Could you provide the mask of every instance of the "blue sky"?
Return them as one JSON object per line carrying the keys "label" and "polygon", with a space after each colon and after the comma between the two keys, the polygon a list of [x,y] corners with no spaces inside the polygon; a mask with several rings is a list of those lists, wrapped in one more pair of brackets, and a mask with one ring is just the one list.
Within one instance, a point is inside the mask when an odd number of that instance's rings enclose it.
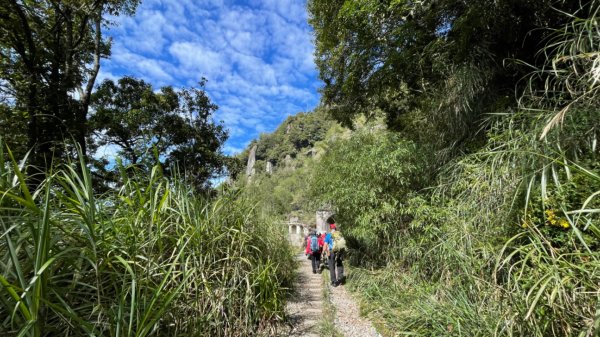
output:
{"label": "blue sky", "polygon": [[177,87],[195,86],[203,76],[208,80],[206,91],[219,108],[215,115],[215,121],[223,121],[231,136],[224,146],[224,152],[230,154],[239,152],[262,132],[272,132],[287,116],[314,109],[319,99],[317,89],[320,85],[313,59],[312,33],[307,21],[306,0],[252,0],[240,1],[218,0],[199,1],[191,0],[143,0],[133,17],[116,17],[117,24],[106,33],[113,38],[112,54],[110,59],[103,60],[97,84],[107,78],[115,80],[127,74],[152,83],[155,88],[166,85]]}

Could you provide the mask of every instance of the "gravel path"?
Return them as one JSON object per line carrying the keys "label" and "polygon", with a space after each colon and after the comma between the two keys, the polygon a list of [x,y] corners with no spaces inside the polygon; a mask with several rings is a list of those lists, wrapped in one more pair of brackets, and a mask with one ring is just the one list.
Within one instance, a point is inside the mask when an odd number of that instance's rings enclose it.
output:
{"label": "gravel path", "polygon": [[297,292],[288,303],[286,309],[288,316],[290,326],[289,331],[282,336],[297,337],[318,337],[318,323],[322,316],[323,300],[323,287],[321,274],[312,274],[311,261],[306,258],[302,253],[298,257],[300,266],[298,276],[296,280],[296,286]]}
{"label": "gravel path", "polygon": [[360,316],[359,306],[348,291],[342,286],[335,287],[329,286],[331,293],[331,303],[335,306],[336,310],[335,328],[346,337],[381,337],[381,336],[367,319]]}
{"label": "gravel path", "polygon": [[[302,254],[298,256],[299,262],[299,271],[296,283],[297,292],[288,303],[286,309],[289,325],[282,336],[295,337],[319,337],[318,325],[323,316],[323,279],[321,274],[313,274],[310,261]],[[358,304],[344,286],[333,287],[328,286],[330,300],[336,310],[335,329],[346,337],[381,337],[367,319],[360,317]],[[326,268],[323,273],[329,273]]]}

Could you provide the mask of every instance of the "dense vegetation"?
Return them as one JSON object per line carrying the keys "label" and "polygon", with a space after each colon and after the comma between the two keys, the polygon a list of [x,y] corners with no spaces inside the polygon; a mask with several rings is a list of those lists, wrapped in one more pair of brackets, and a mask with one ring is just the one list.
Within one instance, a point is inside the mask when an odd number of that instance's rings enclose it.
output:
{"label": "dense vegetation", "polygon": [[[139,0],[46,0],[36,1],[0,0],[0,333],[10,336],[236,336],[276,334],[284,314],[284,302],[291,284],[294,261],[282,227],[254,206],[256,202],[239,191],[212,188],[211,179],[235,168],[238,160],[222,155],[222,146],[228,135],[223,125],[212,120],[216,107],[204,90],[205,78],[194,88],[163,87],[157,90],[144,80],[128,77],[96,83],[101,59],[110,56],[111,41],[103,33],[115,16],[134,13]],[[114,155],[100,158],[102,147],[111,149]]]}
{"label": "dense vegetation", "polygon": [[309,5],[317,40],[317,57],[324,82],[324,102],[339,121],[349,124],[357,114],[383,115],[390,130],[368,135],[358,131],[349,142],[336,142],[336,150],[327,153],[322,162],[344,162],[344,172],[363,172],[349,183],[346,175],[324,168],[317,171],[315,188],[329,186],[323,198],[339,207],[339,220],[356,240],[356,265],[364,267],[387,266],[378,272],[357,271],[354,285],[390,332],[431,336],[454,335],[591,336],[598,333],[598,270],[600,234],[597,214],[599,183],[597,136],[599,103],[596,93],[598,86],[598,2],[556,1],[447,1],[435,2],[367,1],[311,1]]}
{"label": "dense vegetation", "polygon": [[[145,336],[194,335],[248,335],[270,330],[283,314],[283,299],[291,278],[292,254],[276,221],[292,213],[312,222],[315,210],[326,205],[336,210],[336,219],[348,240],[351,271],[348,286],[359,294],[364,308],[385,335],[452,336],[594,336],[600,334],[600,218],[600,161],[598,148],[600,68],[599,1],[557,0],[442,0],[438,1],[372,0],[308,0],[309,19],[315,30],[316,58],[323,85],[321,106],[314,111],[289,117],[273,134],[264,134],[237,158],[227,159],[219,152],[227,133],[209,117],[217,108],[203,91],[203,80],[197,88],[154,88],[143,80],[130,78],[104,82],[92,93],[101,58],[110,55],[110,43],[101,33],[111,15],[132,14],[139,1],[0,1],[0,129],[8,146],[0,143],[0,332],[19,336],[74,335]],[[226,168],[238,181],[220,191],[210,190],[207,181]],[[95,148],[116,144],[122,163],[91,159]],[[246,178],[239,165],[256,144],[256,174]],[[268,163],[275,166],[273,173],[265,172]]]}
{"label": "dense vegetation", "polygon": [[285,200],[307,200],[301,205],[311,211],[327,203],[335,207],[337,219],[350,244],[349,260],[353,267],[348,285],[362,296],[364,311],[370,314],[384,335],[455,336],[596,336],[599,332],[600,231],[598,215],[600,184],[598,137],[600,35],[597,28],[599,1],[370,1],[309,0],[310,21],[315,30],[317,64],[324,83],[322,111],[354,132],[342,131],[335,125],[313,146],[323,150],[317,158],[302,158],[293,165],[299,169],[256,178],[255,192],[271,202],[289,193]]}
{"label": "dense vegetation", "polygon": [[[100,84],[92,95],[91,106],[95,111],[88,120],[88,127],[91,133],[88,142],[90,148],[109,145],[118,147],[119,158],[129,165],[143,169],[148,172],[157,161],[163,162],[166,175],[171,175],[171,168],[175,167],[185,174],[184,179],[200,189],[209,187],[209,179],[222,172],[227,159],[219,152],[228,135],[222,124],[216,124],[211,121],[211,115],[218,107],[209,98],[203,89],[204,83],[200,82],[200,88],[184,88],[177,91],[172,87],[162,87],[158,93],[154,92],[152,86],[144,81],[124,76],[116,84],[111,80],[107,80]],[[108,159],[94,160],[95,175],[114,181],[118,172],[110,168],[113,166]]]}
{"label": "dense vegetation", "polygon": [[[239,175],[237,185],[244,186],[244,193],[256,201],[263,212],[281,218],[289,216],[296,216],[305,223],[311,223],[315,222],[314,213],[314,199],[307,193],[309,177],[313,169],[311,165],[315,159],[324,153],[323,140],[341,130],[322,110],[317,109],[313,112],[303,113],[288,117],[273,133],[264,133],[256,140],[252,141],[244,151],[237,156],[240,162],[246,163],[251,148],[256,146],[255,163],[254,167],[255,175],[251,177],[252,184],[248,184],[248,178],[245,174]],[[268,163],[272,164],[272,174],[266,171]]]}
{"label": "dense vegetation", "polygon": [[284,299],[291,282],[293,261],[282,230],[257,212],[252,202],[235,192],[224,191],[219,198],[211,200],[195,193],[181,180],[164,178],[160,166],[155,166],[148,176],[144,170],[135,175],[121,167],[123,185],[104,194],[95,194],[92,176],[85,163],[67,163],[48,173],[36,190],[29,190],[23,167],[0,151],[0,160],[11,159],[8,166],[0,165],[0,221],[3,235],[0,243],[1,291],[0,302],[0,331],[16,336],[154,336],[199,335],[231,336],[252,334],[258,331],[269,332],[284,315]]}
{"label": "dense vegetation", "polygon": [[[253,140],[243,152],[239,154],[240,158],[247,159],[250,148],[256,145],[257,149],[256,154],[256,161],[269,162],[276,166],[285,166],[285,158],[289,156],[290,160],[300,155],[307,153],[301,153],[310,149],[318,142],[324,139],[327,131],[331,128],[333,121],[329,119],[323,110],[318,109],[313,112],[307,113],[299,113],[293,116],[289,116],[274,132],[261,134],[257,140]],[[264,163],[258,164],[264,166]]]}

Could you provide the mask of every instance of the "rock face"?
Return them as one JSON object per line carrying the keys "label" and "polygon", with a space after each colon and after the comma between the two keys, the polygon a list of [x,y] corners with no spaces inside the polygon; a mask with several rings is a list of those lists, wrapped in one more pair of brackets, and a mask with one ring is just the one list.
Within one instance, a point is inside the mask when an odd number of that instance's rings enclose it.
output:
{"label": "rock face", "polygon": [[309,157],[314,158],[317,154],[317,150],[314,148],[312,148],[306,152],[306,156]]}
{"label": "rock face", "polygon": [[266,165],[266,169],[265,169],[267,174],[272,174],[273,172],[273,164],[269,161],[267,161]]}
{"label": "rock face", "polygon": [[284,161],[286,169],[291,169],[292,167],[292,159],[290,155],[289,154],[285,157]]}
{"label": "rock face", "polygon": [[255,144],[250,151],[248,158],[246,173],[247,176],[250,177],[255,173],[254,167],[256,160],[256,153],[257,147]]}

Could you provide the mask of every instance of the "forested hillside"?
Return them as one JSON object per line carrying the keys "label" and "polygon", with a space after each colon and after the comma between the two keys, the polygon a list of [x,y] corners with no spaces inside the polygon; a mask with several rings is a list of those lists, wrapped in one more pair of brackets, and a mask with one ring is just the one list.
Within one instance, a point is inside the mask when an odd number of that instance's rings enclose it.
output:
{"label": "forested hillside", "polygon": [[[337,219],[350,244],[349,259],[353,267],[348,285],[363,298],[363,308],[377,322],[384,335],[457,336],[597,336],[599,330],[598,301],[600,231],[598,215],[600,180],[597,140],[600,103],[598,1],[439,1],[435,2],[311,0],[308,5],[311,23],[315,29],[316,61],[323,81],[321,110],[352,132],[333,124],[316,145],[322,150],[317,158],[300,158],[295,171],[282,171],[250,182],[252,192],[282,216],[299,207],[310,213],[323,204],[334,205]],[[264,135],[258,142],[258,158],[280,161],[286,153],[280,141],[268,142],[285,128],[285,122],[274,135]]]}
{"label": "forested hillside", "polygon": [[288,155],[292,159],[315,146],[316,143],[324,139],[327,131],[331,126],[333,121],[326,115],[322,109],[317,109],[313,112],[307,113],[299,113],[293,116],[289,116],[273,133],[262,133],[257,140],[253,140],[243,152],[238,155],[243,160],[248,158],[249,150],[255,145],[257,146],[256,161],[270,162],[275,166],[281,166],[285,164],[285,159]]}
{"label": "forested hillside", "polygon": [[[308,195],[308,178],[313,169],[313,164],[325,151],[325,140],[336,136],[343,129],[319,108],[312,112],[302,113],[289,117],[272,133],[263,133],[258,139],[251,142],[245,150],[236,156],[239,162],[246,164],[251,149],[256,146],[254,169],[255,173],[250,178],[245,173],[239,173],[236,185],[241,185],[250,196],[259,203],[261,209],[267,214],[280,218],[292,215],[300,217],[306,223],[314,223],[314,212],[318,202]],[[271,166],[271,171],[267,171],[268,162]]]}

